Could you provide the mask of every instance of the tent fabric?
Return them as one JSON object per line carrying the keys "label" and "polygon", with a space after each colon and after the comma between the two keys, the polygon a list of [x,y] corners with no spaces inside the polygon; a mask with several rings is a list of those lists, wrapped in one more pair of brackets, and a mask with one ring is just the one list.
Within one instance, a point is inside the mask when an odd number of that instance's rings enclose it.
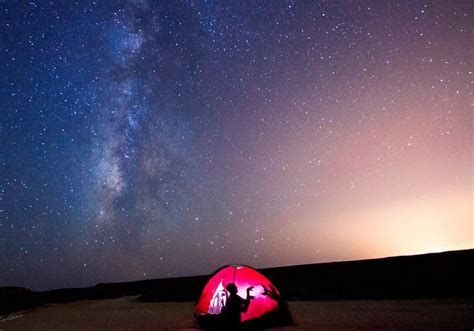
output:
{"label": "tent fabric", "polygon": [[196,318],[204,316],[212,318],[212,315],[218,316],[225,305],[228,294],[225,287],[232,282],[237,286],[237,293],[241,298],[246,299],[247,295],[247,288],[253,285],[253,290],[249,293],[253,298],[246,312],[241,312],[241,323],[250,322],[265,315],[279,314],[282,309],[282,303],[280,299],[280,293],[268,279],[256,270],[248,266],[238,266],[230,265],[221,268],[213,274],[203,289],[201,296],[195,308],[195,314]]}

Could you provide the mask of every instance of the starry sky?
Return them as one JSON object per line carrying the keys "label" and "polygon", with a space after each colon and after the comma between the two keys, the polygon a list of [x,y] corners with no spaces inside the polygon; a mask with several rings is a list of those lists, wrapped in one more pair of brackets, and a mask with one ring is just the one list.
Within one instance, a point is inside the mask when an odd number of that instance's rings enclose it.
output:
{"label": "starry sky", "polygon": [[239,263],[262,267],[423,253],[474,247],[472,177],[472,54],[471,39],[472,5],[467,1],[85,1],[8,1],[0,1],[0,117],[0,286],[15,285],[40,290],[111,282],[209,273],[224,264]]}

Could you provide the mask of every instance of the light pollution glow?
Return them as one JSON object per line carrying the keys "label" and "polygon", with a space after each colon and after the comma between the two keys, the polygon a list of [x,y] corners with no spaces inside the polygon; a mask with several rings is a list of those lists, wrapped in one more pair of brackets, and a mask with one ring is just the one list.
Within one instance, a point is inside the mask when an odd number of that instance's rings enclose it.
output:
{"label": "light pollution glow", "polygon": [[4,83],[0,105],[2,115],[0,177],[0,285],[17,285],[38,289],[91,285],[95,283],[202,274],[231,263],[263,267],[412,254],[474,247],[473,220],[472,10],[470,1],[165,1],[64,3],[2,1],[2,65],[0,73]]}

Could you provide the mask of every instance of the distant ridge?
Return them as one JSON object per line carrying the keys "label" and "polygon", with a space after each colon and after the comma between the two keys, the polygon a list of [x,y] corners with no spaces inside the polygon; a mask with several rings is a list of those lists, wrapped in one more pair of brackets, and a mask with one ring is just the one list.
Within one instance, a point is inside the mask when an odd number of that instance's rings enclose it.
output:
{"label": "distant ridge", "polygon": [[[474,272],[472,266],[474,259],[474,249],[407,256],[400,256],[365,260],[311,264],[259,269],[266,276],[279,288],[287,300],[325,300],[348,299],[385,299],[418,298],[474,298]],[[188,277],[170,278],[114,283],[98,284],[92,287],[60,289],[38,292],[19,287],[0,287],[0,314],[5,314],[13,311],[32,308],[42,304],[68,302],[80,300],[98,300],[139,294],[142,301],[196,301],[209,276],[200,275]]]}

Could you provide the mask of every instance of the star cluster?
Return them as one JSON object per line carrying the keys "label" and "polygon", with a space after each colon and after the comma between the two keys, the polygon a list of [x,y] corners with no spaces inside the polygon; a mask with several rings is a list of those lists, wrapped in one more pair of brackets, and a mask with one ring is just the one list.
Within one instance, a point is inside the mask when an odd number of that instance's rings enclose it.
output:
{"label": "star cluster", "polygon": [[472,221],[472,115],[471,110],[470,10],[468,1],[312,1],[168,1],[156,3],[147,1],[54,3],[1,2],[1,66],[0,285],[18,285],[38,289],[92,285],[96,283],[208,273],[225,263],[244,263],[259,267],[395,255],[472,247],[474,243]]}

